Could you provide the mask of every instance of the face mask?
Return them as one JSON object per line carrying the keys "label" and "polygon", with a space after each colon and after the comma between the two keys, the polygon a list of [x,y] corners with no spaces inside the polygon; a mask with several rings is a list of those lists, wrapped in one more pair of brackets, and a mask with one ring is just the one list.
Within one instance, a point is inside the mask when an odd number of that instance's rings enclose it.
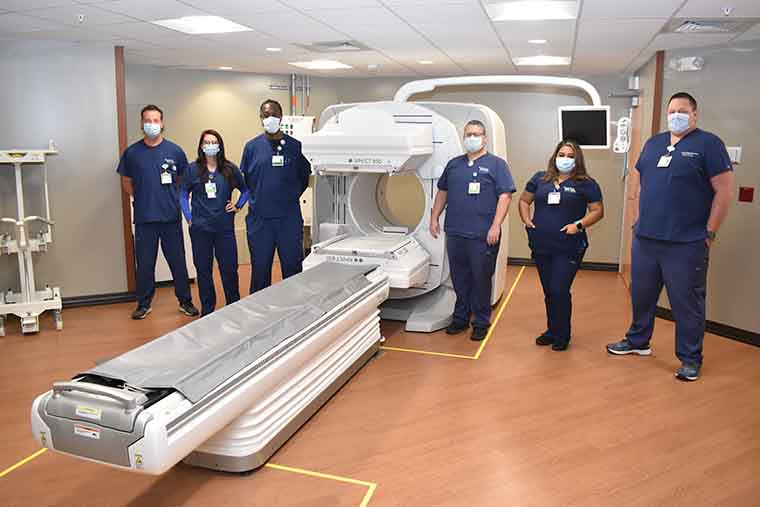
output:
{"label": "face mask", "polygon": [[143,128],[144,132],[148,137],[153,138],[157,137],[161,132],[161,128],[160,124],[154,123],[144,123]]}
{"label": "face mask", "polygon": [[567,173],[572,172],[575,167],[575,159],[568,157],[556,157],[555,164],[559,172],[563,173]]}
{"label": "face mask", "polygon": [[479,151],[482,147],[483,143],[483,140],[481,136],[467,136],[464,140],[464,146],[467,152],[472,153]]}
{"label": "face mask", "polygon": [[668,126],[669,130],[673,133],[678,134],[685,132],[689,127],[690,116],[685,113],[677,113],[668,114]]}
{"label": "face mask", "polygon": [[280,127],[280,122],[281,122],[280,118],[274,116],[270,116],[263,119],[262,122],[265,131],[270,134],[274,134],[279,131]]}
{"label": "face mask", "polygon": [[220,149],[219,144],[206,144],[202,146],[202,148],[203,153],[207,156],[215,156],[219,153]]}

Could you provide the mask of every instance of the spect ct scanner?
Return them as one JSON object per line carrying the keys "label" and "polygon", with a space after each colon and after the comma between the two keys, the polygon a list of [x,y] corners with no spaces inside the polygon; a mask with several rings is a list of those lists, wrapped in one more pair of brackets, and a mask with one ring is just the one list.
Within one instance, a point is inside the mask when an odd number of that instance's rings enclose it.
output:
{"label": "spect ct scanner", "polygon": [[[461,143],[464,125],[470,120],[479,120],[486,126],[490,152],[506,159],[506,144],[503,123],[493,110],[482,105],[433,102],[377,102],[331,106],[322,113],[318,132],[303,139],[303,153],[310,160],[315,177],[312,222],[312,248],[304,263],[304,268],[308,269],[323,262],[333,262],[350,265],[379,265],[389,277],[390,298],[381,308],[381,318],[406,321],[406,331],[430,332],[448,326],[456,299],[451,285],[444,233],[435,238],[429,232],[430,215],[438,181],[448,161],[464,152]],[[504,289],[506,275],[508,223],[504,220],[492,291],[492,304],[498,301]]]}
{"label": "spect ct scanner", "polygon": [[[256,470],[375,354],[381,341],[380,317],[406,321],[407,330],[430,331],[446,326],[454,305],[443,234],[434,239],[427,230],[437,182],[448,160],[461,154],[462,128],[468,120],[479,119],[487,128],[490,152],[505,158],[505,136],[502,122],[492,110],[482,105],[405,101],[410,92],[433,89],[423,80],[401,88],[406,95],[399,101],[337,105],[324,110],[318,132],[303,139],[303,152],[310,159],[315,176],[312,225],[314,243],[302,272],[77,375],[35,398],[30,412],[33,435],[41,445],[61,453],[139,473],[162,474],[178,463],[231,472]],[[507,240],[505,220],[491,299],[496,302],[504,290]]]}

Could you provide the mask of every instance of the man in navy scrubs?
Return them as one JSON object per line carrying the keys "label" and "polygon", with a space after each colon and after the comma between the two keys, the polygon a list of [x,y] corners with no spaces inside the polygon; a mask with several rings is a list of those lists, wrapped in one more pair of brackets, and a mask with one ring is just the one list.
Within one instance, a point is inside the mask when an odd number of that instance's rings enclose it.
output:
{"label": "man in navy scrubs", "polygon": [[632,248],[632,293],[633,321],[624,340],[606,346],[609,353],[619,355],[634,354],[644,356],[652,354],[649,343],[653,333],[656,306],[663,284],[667,291],[676,325],[676,355],[683,365],[675,372],[678,379],[690,381],[698,379],[703,359],[702,350],[705,327],[705,300],[709,252],[733,199],[734,179],[731,163],[723,142],[715,135],[697,128],[697,102],[691,95],[681,92],[672,96],[668,105],[668,132],[658,134],[647,141],[636,165],[641,181],[639,219],[635,226]]}
{"label": "man in navy scrubs", "polygon": [[137,320],[144,319],[151,310],[151,304],[155,289],[155,267],[159,243],[172,274],[180,311],[190,316],[198,316],[198,311],[192,303],[186,264],[178,198],[178,181],[185,172],[187,165],[186,155],[180,147],[163,137],[163,112],[156,105],[147,105],[141,110],[144,138],[128,147],[122,156],[117,171],[121,176],[123,189],[134,198],[135,248],[137,267],[137,308],[131,316]]}
{"label": "man in navy scrubs", "polygon": [[249,211],[246,218],[247,236],[252,262],[250,293],[271,286],[271,275],[275,249],[277,249],[283,279],[301,272],[303,256],[303,222],[299,201],[300,197],[308,186],[311,165],[302,154],[300,142],[280,130],[280,124],[283,113],[280,103],[271,99],[263,102],[260,108],[260,116],[265,132],[248,142],[244,149],[240,166],[250,193]]}
{"label": "man in navy scrubs", "polygon": [[506,161],[487,152],[487,134],[484,124],[477,120],[471,120],[464,127],[464,145],[467,153],[449,161],[438,182],[438,190],[431,215],[430,232],[436,238],[440,233],[439,217],[445,206],[446,214],[444,228],[451,275],[456,295],[456,302],[452,321],[446,330],[447,334],[461,333],[469,327],[471,316],[473,329],[471,340],[478,341],[485,339],[490,324],[492,282],[500,241],[501,225],[507,214],[512,194],[516,190]]}

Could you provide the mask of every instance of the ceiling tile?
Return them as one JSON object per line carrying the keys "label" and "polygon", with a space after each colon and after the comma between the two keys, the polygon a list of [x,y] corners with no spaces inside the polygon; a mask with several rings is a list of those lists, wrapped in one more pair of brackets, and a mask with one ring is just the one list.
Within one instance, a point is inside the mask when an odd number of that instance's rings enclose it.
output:
{"label": "ceiling tile", "polygon": [[730,17],[760,17],[760,1],[756,0],[728,0],[724,1],[708,0],[689,0],[683,8],[677,14],[678,17],[723,17],[722,7],[725,5],[733,7],[733,11]]}
{"label": "ceiling tile", "polygon": [[277,2],[270,0],[214,0],[212,3],[207,0],[183,0],[183,3],[212,14],[228,17],[234,21],[234,16],[249,16],[253,13],[260,14],[272,12],[287,12],[292,10],[290,8]]}
{"label": "ceiling tile", "polygon": [[57,30],[69,28],[66,25],[22,14],[12,13],[0,14],[0,35],[15,33],[46,30]]}
{"label": "ceiling tile", "polygon": [[76,0],[3,0],[0,4],[0,9],[7,11],[21,11],[44,8],[62,6],[70,6],[76,4]]}
{"label": "ceiling tile", "polygon": [[581,16],[581,20],[604,18],[669,18],[674,14],[683,2],[683,0],[639,0],[626,2],[606,0],[583,0]]}
{"label": "ceiling tile", "polygon": [[613,53],[619,50],[629,50],[633,48],[638,51],[645,47],[667,22],[666,19],[625,19],[603,20],[582,20],[579,25],[576,43],[576,52]]}
{"label": "ceiling tile", "polygon": [[383,0],[383,3],[389,6],[426,6],[434,8],[443,5],[455,4],[475,6],[479,7],[479,0]]}
{"label": "ceiling tile", "polygon": [[746,31],[734,40],[740,41],[760,39],[760,23]]}
{"label": "ceiling tile", "polygon": [[177,18],[186,16],[203,15],[207,15],[207,13],[193,7],[187,5],[176,0],[116,0],[116,1],[99,4],[99,7],[115,13],[121,14],[142,20],[149,21]]}
{"label": "ceiling tile", "polygon": [[650,49],[657,50],[665,50],[683,48],[702,47],[725,43],[728,42],[736,36],[735,34],[689,34],[670,33],[666,34],[661,34],[657,36],[650,46]]}
{"label": "ceiling tile", "polygon": [[300,10],[324,10],[357,8],[370,7],[376,7],[381,6],[377,0],[285,0],[284,3]]}
{"label": "ceiling tile", "polygon": [[65,30],[43,31],[28,32],[17,35],[16,39],[29,40],[48,40],[52,41],[83,42],[108,42],[113,45],[124,45],[127,41],[127,39],[112,34],[100,32],[93,30],[88,30],[72,27]]}
{"label": "ceiling tile", "polygon": [[237,17],[235,21],[266,34],[272,35],[279,39],[293,43],[303,43],[325,41],[335,41],[345,39],[345,35],[308,16],[293,11],[285,13],[276,12],[261,16],[251,14]]}
{"label": "ceiling tile", "polygon": [[[35,16],[39,18],[62,23],[73,26],[77,26],[84,27],[127,22],[134,22],[136,19],[101,9],[94,6],[81,5],[44,9],[39,9],[26,12],[26,14]],[[84,20],[81,24],[78,19],[80,15],[84,15]]]}

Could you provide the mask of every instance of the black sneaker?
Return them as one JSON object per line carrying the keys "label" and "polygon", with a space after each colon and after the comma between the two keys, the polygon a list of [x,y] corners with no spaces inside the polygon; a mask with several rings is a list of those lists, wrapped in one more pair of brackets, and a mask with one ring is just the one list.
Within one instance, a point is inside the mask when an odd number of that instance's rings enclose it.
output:
{"label": "black sneaker", "polygon": [[535,341],[536,345],[543,346],[553,345],[554,343],[554,339],[544,334],[540,335],[542,336],[537,337]]}
{"label": "black sneaker", "polygon": [[473,327],[473,331],[470,338],[473,341],[481,341],[486,337],[488,332],[488,328],[486,327]]}
{"label": "black sneaker", "polygon": [[700,370],[700,365],[689,364],[683,363],[681,367],[676,371],[675,375],[677,379],[685,381],[694,381],[698,379]]}
{"label": "black sneaker", "polygon": [[569,345],[569,342],[554,342],[551,347],[553,351],[566,351]]}
{"label": "black sneaker", "polygon": [[446,328],[445,332],[449,335],[453,335],[458,334],[463,332],[469,328],[469,324],[467,323],[452,321],[452,323]]}
{"label": "black sneaker", "polygon": [[194,317],[199,315],[199,311],[197,309],[190,301],[186,302],[180,303],[179,310],[182,314],[183,313],[188,316]]}
{"label": "black sneaker", "polygon": [[636,354],[642,356],[647,356],[651,355],[651,349],[648,344],[644,347],[640,348],[634,348],[626,338],[618,342],[608,344],[606,348],[607,348],[608,353],[615,355],[621,355]]}
{"label": "black sneaker", "polygon": [[132,313],[131,318],[135,320],[141,320],[143,319],[152,311],[151,307],[140,307],[138,306],[136,310]]}

